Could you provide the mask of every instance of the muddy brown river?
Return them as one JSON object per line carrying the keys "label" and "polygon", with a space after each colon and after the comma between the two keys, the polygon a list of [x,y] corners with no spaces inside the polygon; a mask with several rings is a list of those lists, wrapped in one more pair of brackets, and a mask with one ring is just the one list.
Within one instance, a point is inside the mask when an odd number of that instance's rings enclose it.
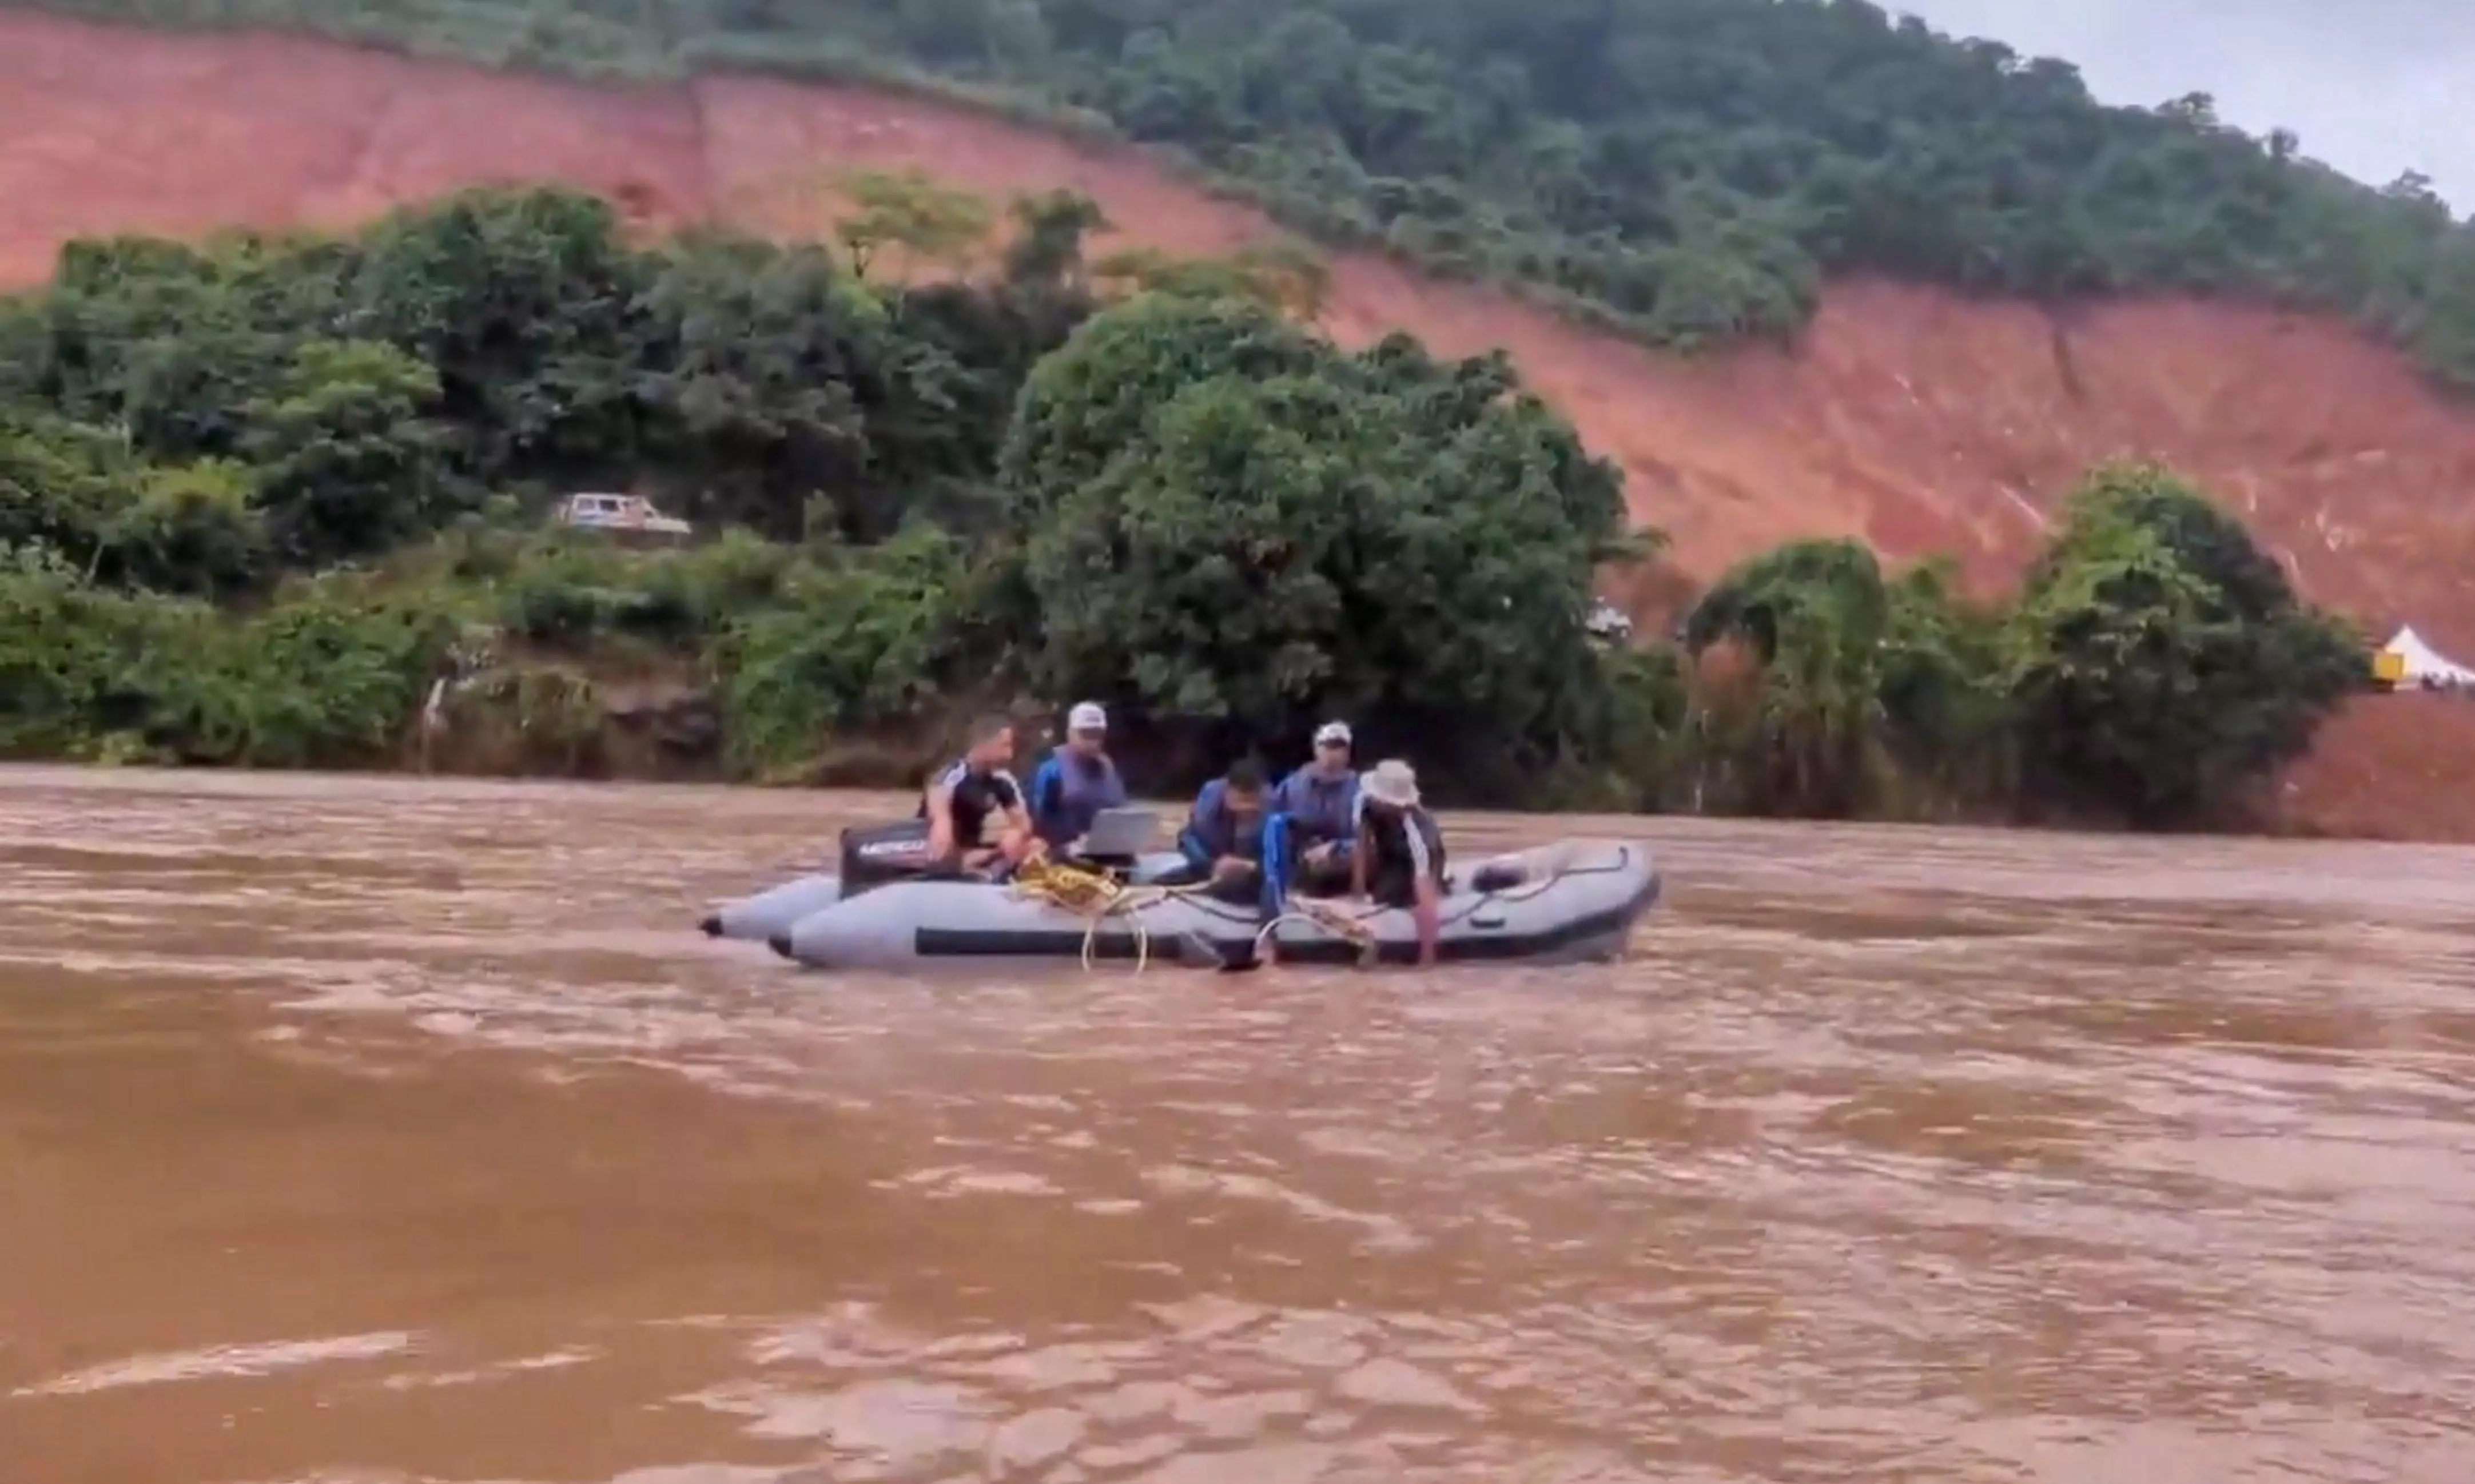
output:
{"label": "muddy brown river", "polygon": [[[1980,1481],[2145,1484],[2475,1480],[2475,851],[1604,819],[1661,852],[1671,894],[1614,967],[1217,976],[1172,968],[830,980],[691,932],[704,902],[768,882],[886,801],[846,795],[0,769],[0,1479],[9,1484],[1228,1484]],[[1456,819],[1461,853],[1576,829],[1574,820]]]}

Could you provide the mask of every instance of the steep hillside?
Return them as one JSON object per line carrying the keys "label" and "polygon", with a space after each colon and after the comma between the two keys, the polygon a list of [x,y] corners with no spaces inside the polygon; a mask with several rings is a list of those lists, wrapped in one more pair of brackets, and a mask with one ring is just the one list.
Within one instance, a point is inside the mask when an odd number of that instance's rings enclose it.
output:
{"label": "steep hillside", "polygon": [[[1379,255],[1339,260],[1326,320],[1344,340],[1403,327],[1457,354],[1505,345],[1530,379],[1628,469],[1636,513],[1675,533],[1679,565],[1699,577],[1793,533],[1861,535],[1896,557],[1948,551],[1981,580],[1998,580],[2035,540],[2061,485],[2095,458],[2129,451],[2165,457],[2239,504],[2314,595],[2377,626],[2409,619],[2446,645],[2475,651],[2475,416],[2430,389],[2401,359],[2334,321],[2206,302],[2112,302],[2059,313],[1875,281],[1835,285],[1793,353],[1748,348],[1689,361],[1576,327],[1494,292],[1424,279]],[[1195,189],[1132,151],[1089,147],[916,98],[742,78],[600,89],[288,37],[169,36],[0,12],[0,277],[22,284],[45,276],[60,242],[84,234],[344,224],[476,181],[564,180],[613,192],[652,228],[717,213],[782,231],[812,229],[822,219],[816,187],[832,170],[913,165],[991,193],[1069,185],[1099,200],[1124,237],[1178,251],[1218,251],[1271,230],[1256,212]]]}
{"label": "steep hillside", "polygon": [[[1349,341],[1403,327],[1449,353],[1509,348],[1528,377],[1628,469],[1636,515],[1674,532],[1680,572],[1644,587],[1649,606],[1792,534],[1859,535],[1895,558],[1949,552],[1982,584],[2001,582],[2037,540],[2065,483],[2096,458],[2144,452],[2179,465],[2238,504],[2312,593],[2377,628],[2406,619],[2462,654],[2475,646],[2475,416],[2433,391],[2403,359],[2335,320],[2189,300],[2104,301],[2059,313],[1879,281],[1835,283],[1793,352],[1746,348],[1689,360],[1569,324],[1496,292],[1420,277],[1390,257],[1361,254],[1336,261],[1327,324]],[[909,95],[723,76],[680,85],[583,86],[293,37],[159,35],[0,11],[0,282],[37,282],[67,238],[125,231],[186,235],[242,227],[343,226],[469,182],[565,180],[613,195],[647,231],[716,215],[786,234],[815,231],[831,212],[823,185],[842,170],[914,166],[990,194],[1068,185],[1102,202],[1123,239],[1184,252],[1220,251],[1269,232],[1265,219],[1123,148],[1091,147]],[[2285,819],[2304,830],[2474,840],[2475,705],[2381,696],[2352,706],[2282,792]]]}
{"label": "steep hillside", "polygon": [[2278,812],[2289,826],[2304,833],[2404,841],[2475,843],[2475,696],[2413,693],[2364,697],[2350,704],[2326,725],[2310,756],[2290,769],[2283,782]]}

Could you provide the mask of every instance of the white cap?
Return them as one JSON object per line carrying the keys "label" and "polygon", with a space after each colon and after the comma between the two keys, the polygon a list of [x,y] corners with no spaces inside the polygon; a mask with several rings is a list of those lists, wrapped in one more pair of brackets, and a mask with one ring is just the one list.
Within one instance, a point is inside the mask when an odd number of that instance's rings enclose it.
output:
{"label": "white cap", "polygon": [[1348,723],[1334,719],[1321,725],[1313,736],[1313,742],[1318,746],[1333,743],[1347,745],[1353,742],[1353,735]]}
{"label": "white cap", "polygon": [[1104,732],[1109,728],[1105,710],[1097,703],[1087,701],[1074,705],[1068,715],[1067,725],[1069,732]]}

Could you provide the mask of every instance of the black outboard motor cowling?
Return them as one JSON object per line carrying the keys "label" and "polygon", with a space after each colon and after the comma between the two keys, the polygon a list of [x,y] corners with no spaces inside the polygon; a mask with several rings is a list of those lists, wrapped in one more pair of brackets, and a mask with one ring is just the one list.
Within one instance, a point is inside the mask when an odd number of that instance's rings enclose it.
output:
{"label": "black outboard motor cowling", "polygon": [[932,870],[928,845],[930,825],[923,817],[845,829],[842,833],[841,894],[845,900],[868,888],[898,881],[948,874],[942,870]]}

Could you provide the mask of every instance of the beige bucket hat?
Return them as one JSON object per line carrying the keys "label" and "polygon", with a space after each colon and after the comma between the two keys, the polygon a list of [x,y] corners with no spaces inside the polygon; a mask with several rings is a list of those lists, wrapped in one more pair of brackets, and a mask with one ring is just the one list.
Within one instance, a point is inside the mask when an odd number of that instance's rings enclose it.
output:
{"label": "beige bucket hat", "polygon": [[1387,758],[1360,776],[1361,791],[1373,801],[1396,808],[1409,808],[1418,805],[1420,795],[1414,770],[1407,761]]}

